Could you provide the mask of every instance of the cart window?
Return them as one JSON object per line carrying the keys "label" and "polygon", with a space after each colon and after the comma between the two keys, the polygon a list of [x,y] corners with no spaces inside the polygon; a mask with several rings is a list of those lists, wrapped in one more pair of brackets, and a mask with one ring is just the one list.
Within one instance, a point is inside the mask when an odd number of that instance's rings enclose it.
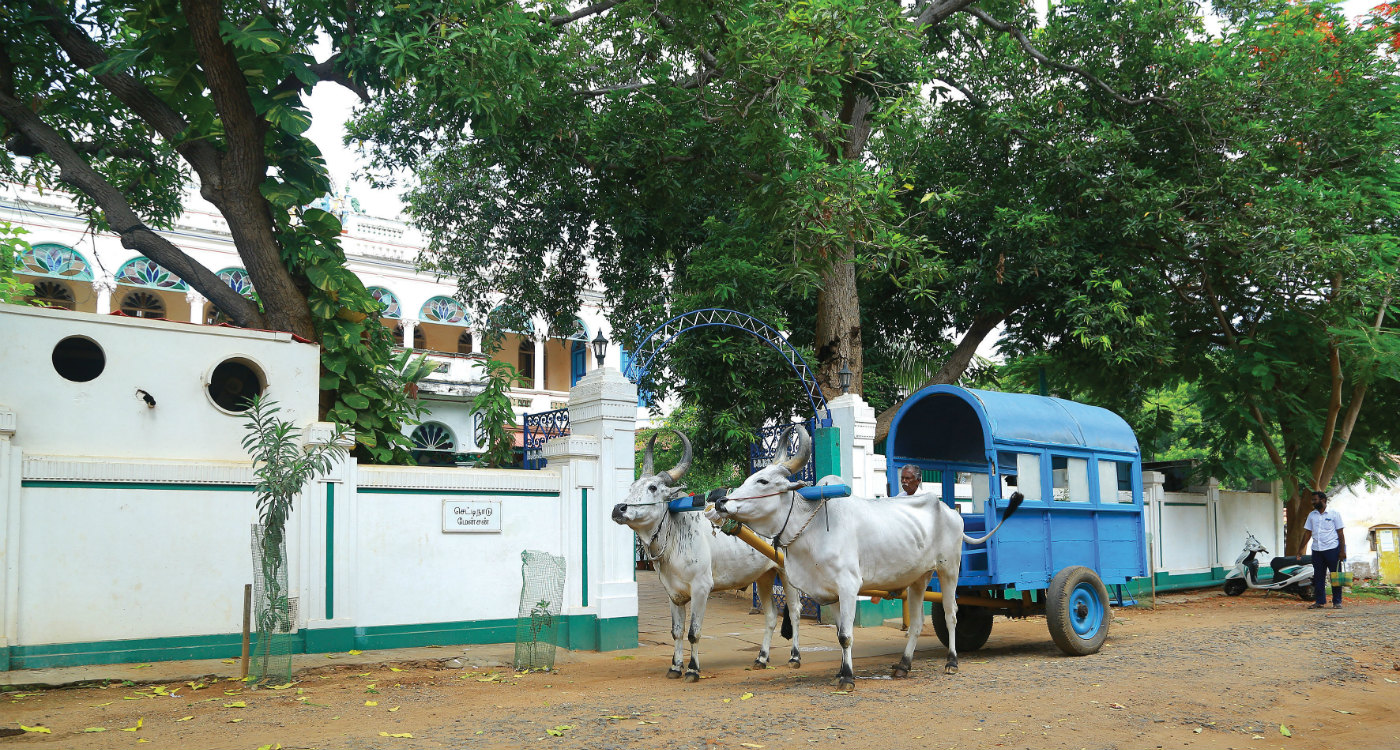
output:
{"label": "cart window", "polygon": [[1132,463],[1119,461],[1099,460],[1100,502],[1107,503],[1115,502],[1124,503],[1133,503],[1131,476]]}
{"label": "cart window", "polygon": [[1041,477],[1040,462],[1041,456],[1037,454],[1017,453],[1015,463],[1017,468],[1016,489],[1021,492],[1027,501],[1038,501],[1043,499]]}
{"label": "cart window", "polygon": [[1055,501],[1082,502],[1089,502],[1090,498],[1088,475],[1088,463],[1086,459],[1052,456],[1053,496]]}

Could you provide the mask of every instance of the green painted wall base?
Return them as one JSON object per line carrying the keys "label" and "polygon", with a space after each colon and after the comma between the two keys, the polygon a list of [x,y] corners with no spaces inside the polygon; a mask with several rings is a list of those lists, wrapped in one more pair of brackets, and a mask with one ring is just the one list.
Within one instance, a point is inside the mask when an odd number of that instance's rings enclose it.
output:
{"label": "green painted wall base", "polygon": [[[1216,567],[1208,572],[1185,574],[1172,574],[1164,571],[1154,574],[1156,593],[1216,587],[1222,585],[1229,571],[1222,567]],[[1141,578],[1129,582],[1124,588],[1136,598],[1141,599],[1150,597],[1153,587],[1153,582],[1146,578]]]}
{"label": "green painted wall base", "polygon": [[[0,663],[7,668],[1,671],[102,664],[224,658],[237,658],[241,652],[241,637],[238,633],[214,635],[22,646],[0,649]],[[511,643],[515,640],[516,621],[512,619],[384,626],[306,629],[293,636],[292,653],[327,653],[339,651],[406,648],[419,646]],[[638,622],[636,617],[599,619],[594,615],[562,616],[558,643],[567,649],[609,651],[635,648],[638,644]]]}

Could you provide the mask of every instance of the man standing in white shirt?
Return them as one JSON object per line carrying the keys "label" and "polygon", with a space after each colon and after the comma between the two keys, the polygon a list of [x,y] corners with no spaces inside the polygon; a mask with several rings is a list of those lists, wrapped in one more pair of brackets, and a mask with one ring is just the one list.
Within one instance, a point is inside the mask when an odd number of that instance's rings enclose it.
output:
{"label": "man standing in white shirt", "polygon": [[[1313,491],[1313,509],[1304,524],[1305,530],[1300,549],[1306,550],[1311,539],[1312,545],[1312,559],[1314,570],[1313,582],[1315,591],[1315,601],[1308,609],[1320,609],[1325,606],[1329,572],[1339,570],[1340,562],[1346,559],[1346,551],[1342,519],[1336,511],[1327,509],[1327,495],[1320,491]],[[1333,609],[1341,609],[1342,591],[1341,585],[1332,585]]]}

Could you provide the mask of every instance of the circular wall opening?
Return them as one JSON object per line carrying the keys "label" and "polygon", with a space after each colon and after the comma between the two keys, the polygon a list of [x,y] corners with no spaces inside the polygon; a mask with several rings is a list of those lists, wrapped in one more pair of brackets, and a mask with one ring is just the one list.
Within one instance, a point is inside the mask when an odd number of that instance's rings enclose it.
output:
{"label": "circular wall opening", "polygon": [[240,413],[248,410],[250,400],[262,393],[264,386],[264,378],[260,369],[253,363],[245,359],[234,358],[223,361],[215,367],[210,376],[208,390],[211,399],[221,408],[230,412]]}
{"label": "circular wall opening", "polygon": [[58,374],[69,381],[78,382],[88,382],[98,377],[105,369],[105,354],[99,345],[92,340],[81,336],[71,336],[61,340],[54,348],[52,354],[52,363]]}

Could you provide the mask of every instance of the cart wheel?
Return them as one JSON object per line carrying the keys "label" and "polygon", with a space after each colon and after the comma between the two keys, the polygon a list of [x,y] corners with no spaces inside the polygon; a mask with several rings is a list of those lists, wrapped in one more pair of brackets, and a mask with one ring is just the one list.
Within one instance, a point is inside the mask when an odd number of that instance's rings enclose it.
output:
{"label": "cart wheel", "polygon": [[1223,585],[1223,590],[1226,595],[1231,596],[1239,596],[1247,589],[1247,585],[1243,578],[1232,578],[1225,581]]}
{"label": "cart wheel", "polygon": [[1107,637],[1111,618],[1106,587],[1091,569],[1081,566],[1072,566],[1056,573],[1047,592],[1046,610],[1049,630],[1054,642],[1061,650],[1070,655],[1085,655],[1097,652]]}
{"label": "cart wheel", "polygon": [[[957,630],[957,651],[961,653],[972,652],[981,648],[989,638],[993,624],[993,614],[989,608],[978,606],[965,605],[958,607]],[[935,632],[940,642],[946,647],[948,643],[947,626],[941,601],[932,604],[932,621]]]}

